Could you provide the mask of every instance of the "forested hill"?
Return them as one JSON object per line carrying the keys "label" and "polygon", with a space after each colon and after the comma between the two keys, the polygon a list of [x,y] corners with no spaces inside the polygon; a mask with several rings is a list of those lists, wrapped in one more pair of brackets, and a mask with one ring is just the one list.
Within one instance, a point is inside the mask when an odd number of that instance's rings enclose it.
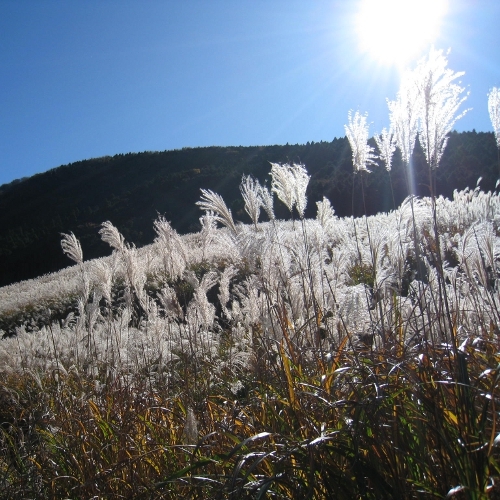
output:
{"label": "forested hill", "polygon": [[[100,241],[98,231],[102,222],[109,220],[120,230],[127,240],[138,246],[150,243],[154,240],[153,222],[159,214],[164,215],[180,233],[198,231],[201,212],[195,204],[200,198],[200,188],[211,189],[222,195],[237,221],[249,222],[239,191],[242,174],[251,174],[263,183],[269,183],[270,162],[302,162],[312,177],[307,191],[308,199],[307,216],[315,216],[315,202],[326,196],[340,216],[363,213],[361,194],[360,175],[353,176],[350,147],[346,138],[336,138],[332,142],[308,143],[304,145],[188,148],[176,151],[132,153],[87,160],[59,167],[0,187],[0,286],[61,269],[72,263],[61,253],[60,233],[74,232],[81,242],[85,260],[109,254],[111,248]],[[480,175],[483,190],[494,190],[498,174],[497,150],[493,133],[478,133],[474,132],[452,133],[437,175],[437,189],[440,194],[451,196],[454,189],[474,188]],[[384,167],[374,167],[372,174],[364,175],[366,208],[369,214],[392,209],[391,181],[397,206],[407,195],[405,172],[397,152],[390,176]],[[414,157],[414,165],[418,195],[428,195],[429,175],[422,152],[417,145]],[[277,217],[287,217],[286,211],[279,202],[275,202]]]}

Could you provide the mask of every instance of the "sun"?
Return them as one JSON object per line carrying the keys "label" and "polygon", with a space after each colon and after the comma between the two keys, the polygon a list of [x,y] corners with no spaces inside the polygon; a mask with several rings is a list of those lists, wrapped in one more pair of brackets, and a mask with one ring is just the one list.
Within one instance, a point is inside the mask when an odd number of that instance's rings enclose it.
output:
{"label": "sun", "polygon": [[369,54],[375,59],[383,64],[403,66],[406,62],[418,55],[420,51],[433,43],[439,34],[441,22],[447,10],[448,0],[361,0],[356,22],[361,51]]}

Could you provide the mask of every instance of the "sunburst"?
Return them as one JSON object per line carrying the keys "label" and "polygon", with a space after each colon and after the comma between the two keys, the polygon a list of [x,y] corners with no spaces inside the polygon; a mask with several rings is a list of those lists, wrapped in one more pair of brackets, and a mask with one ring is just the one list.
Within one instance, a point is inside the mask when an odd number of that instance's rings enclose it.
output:
{"label": "sunburst", "polygon": [[418,55],[420,51],[433,43],[439,34],[442,20],[447,10],[448,0],[361,0],[357,18],[357,28],[361,50],[368,53],[380,63],[392,65],[403,65],[408,61]]}

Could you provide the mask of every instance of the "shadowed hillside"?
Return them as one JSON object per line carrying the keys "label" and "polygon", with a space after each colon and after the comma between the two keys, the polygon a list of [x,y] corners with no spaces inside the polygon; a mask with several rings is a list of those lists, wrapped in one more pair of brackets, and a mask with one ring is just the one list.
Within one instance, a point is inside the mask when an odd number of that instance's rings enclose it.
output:
{"label": "shadowed hillside", "polygon": [[[100,240],[98,232],[101,223],[109,219],[123,234],[127,240],[139,246],[153,242],[153,222],[159,214],[164,215],[181,234],[198,230],[200,211],[195,204],[200,195],[200,188],[210,189],[222,195],[237,221],[249,222],[238,188],[243,174],[251,174],[263,183],[268,181],[269,162],[302,162],[312,177],[307,192],[309,202],[306,212],[307,218],[315,214],[315,202],[327,196],[339,216],[363,214],[361,196],[352,208],[353,178],[356,185],[355,193],[359,193],[360,176],[353,177],[350,148],[347,139],[339,138],[330,142],[310,143],[303,145],[189,148],[175,151],[132,153],[87,160],[63,166],[0,187],[0,286],[58,270],[70,264],[60,249],[60,233],[73,231],[82,244],[85,259],[109,254],[109,247]],[[482,176],[481,188],[486,191],[494,189],[498,171],[496,144],[493,133],[452,133],[437,175],[437,190],[440,195],[451,196],[453,190],[474,187],[478,178]],[[392,185],[396,206],[407,196],[406,177],[397,153],[390,176],[384,168],[374,168],[373,173],[364,177],[368,215],[393,209]],[[423,155],[417,144],[414,160],[417,194],[428,195],[428,172]],[[277,206],[277,217],[287,217],[285,207]]]}

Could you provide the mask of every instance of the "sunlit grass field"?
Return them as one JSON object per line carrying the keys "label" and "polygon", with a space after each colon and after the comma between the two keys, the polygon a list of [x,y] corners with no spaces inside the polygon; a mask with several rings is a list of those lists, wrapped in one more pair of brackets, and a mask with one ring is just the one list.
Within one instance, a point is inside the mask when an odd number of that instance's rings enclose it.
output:
{"label": "sunlit grass field", "polygon": [[[242,179],[241,191],[251,224],[236,223],[223,199],[213,191],[201,190],[201,232],[180,237],[162,216],[155,221],[156,240],[149,246],[136,250],[109,221],[102,224],[101,237],[113,249],[110,257],[86,262],[74,234],[62,235],[62,250],[76,265],[60,273],[0,289],[0,311],[5,337],[0,343],[0,497],[5,498],[118,498],[327,499],[497,498],[500,493],[500,434],[498,422],[500,291],[500,195],[475,189],[456,192],[452,201],[433,194],[433,170],[437,168],[450,124],[424,100],[408,105],[404,87],[391,109],[391,129],[379,137],[379,161],[388,168],[395,146],[407,153],[410,170],[412,141],[423,141],[429,164],[431,197],[420,199],[410,195],[398,208],[371,217],[338,218],[328,199],[317,202],[317,218],[304,219],[309,177],[303,164],[271,164],[271,191],[249,176]],[[354,173],[362,189],[352,195],[364,197],[363,178],[377,159],[366,141],[369,135],[362,114],[351,114],[346,130],[353,152]],[[290,220],[274,219],[273,194],[290,210]],[[438,140],[425,142],[436,118],[442,120]],[[403,110],[423,109],[415,125]],[[440,97],[462,103],[458,89]],[[261,208],[269,222],[260,222]],[[442,56],[431,53],[430,62]]]}

